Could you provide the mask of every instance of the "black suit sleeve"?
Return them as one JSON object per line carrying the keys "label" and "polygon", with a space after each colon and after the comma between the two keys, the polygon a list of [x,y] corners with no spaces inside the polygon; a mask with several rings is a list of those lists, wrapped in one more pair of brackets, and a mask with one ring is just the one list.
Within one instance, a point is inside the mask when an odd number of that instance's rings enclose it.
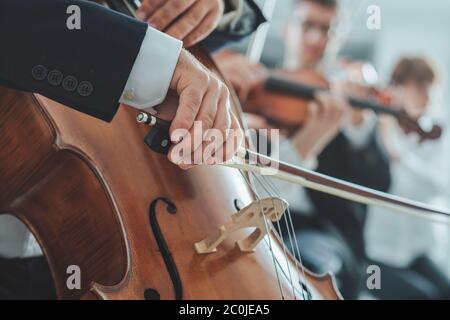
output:
{"label": "black suit sleeve", "polygon": [[[146,24],[93,3],[79,0],[0,0],[0,40],[2,44],[0,52],[0,84],[18,89],[38,93],[78,110],[109,122],[117,112],[118,103],[147,30]],[[69,30],[66,23],[69,16],[66,9],[72,5],[78,5],[81,10],[81,30]]]}

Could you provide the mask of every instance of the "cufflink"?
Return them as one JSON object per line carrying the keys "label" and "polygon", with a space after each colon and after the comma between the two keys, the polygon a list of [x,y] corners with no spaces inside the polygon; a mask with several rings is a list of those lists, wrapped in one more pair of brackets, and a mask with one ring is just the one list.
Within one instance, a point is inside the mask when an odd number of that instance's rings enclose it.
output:
{"label": "cufflink", "polygon": [[32,68],[32,77],[36,80],[41,81],[47,78],[47,76],[48,72],[46,67],[42,65],[37,65]]}
{"label": "cufflink", "polygon": [[135,98],[135,94],[133,90],[125,90],[123,94],[123,98],[129,101],[133,101]]}

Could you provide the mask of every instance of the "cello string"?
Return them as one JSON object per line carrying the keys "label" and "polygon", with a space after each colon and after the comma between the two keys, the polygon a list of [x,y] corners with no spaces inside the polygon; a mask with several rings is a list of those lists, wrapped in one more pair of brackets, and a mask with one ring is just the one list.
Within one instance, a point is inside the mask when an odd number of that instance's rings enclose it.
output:
{"label": "cello string", "polygon": [[[285,300],[284,294],[279,274],[277,264],[278,263],[277,258],[274,253],[273,248],[270,237],[270,234],[267,241],[267,239],[266,238],[266,243],[268,246],[271,253],[274,265],[277,280],[282,300]],[[258,192],[254,188],[252,183],[246,175],[242,170],[239,170],[239,171],[243,178],[245,180],[247,185],[257,200],[261,200],[261,198]],[[266,233],[267,231],[267,226],[265,225]],[[264,221],[266,221],[265,219],[264,217]],[[281,267],[280,270],[282,270]]]}
{"label": "cello string", "polygon": [[[291,252],[294,254],[295,266],[299,275],[303,273],[303,281],[299,277],[300,284],[305,285],[308,289],[308,285],[305,271],[302,263],[302,259],[297,239],[293,237],[295,237],[294,227],[293,226],[290,208],[288,206],[284,215],[284,222],[286,226],[287,231],[290,245],[291,245]],[[266,193],[272,196],[275,194],[278,198],[282,198],[281,193],[278,189],[266,176],[260,174],[252,173],[257,177],[262,177],[257,179],[260,185],[265,189]],[[288,258],[286,252],[286,244],[282,229],[279,220],[277,220],[278,232],[281,238],[283,248],[286,259],[288,261]],[[305,293],[302,289],[302,294],[304,299],[306,300]],[[288,263],[287,264],[290,272],[290,268]],[[295,259],[295,253],[298,256]],[[292,276],[290,279],[292,280]]]}
{"label": "cello string", "polygon": [[[258,191],[254,190],[253,185],[254,184],[250,182],[246,176],[242,171],[240,171],[243,176],[244,180],[246,180],[249,185],[249,188],[251,188],[252,192],[258,196],[260,199],[261,197],[258,193]],[[279,269],[283,275],[287,278],[288,278],[288,275],[286,273],[285,268],[283,268],[280,262],[277,257],[275,257],[276,264],[277,264]],[[303,287],[299,288],[301,289],[299,290],[294,286],[294,289],[297,293],[298,295],[298,291],[300,291],[302,296],[304,300],[307,300],[307,298],[305,298],[305,291]],[[267,246],[269,246],[269,240],[265,238],[264,240]],[[257,176],[259,176],[252,173],[251,173],[255,178],[255,180]]]}
{"label": "cello string", "polygon": [[[289,280],[291,283],[292,291],[295,298],[296,299],[294,282],[292,276],[291,268],[289,262],[289,258],[287,253],[287,249],[285,243],[283,232],[281,227],[280,222],[281,219],[277,219],[278,233],[280,234],[283,251],[286,261],[286,265],[288,270],[289,276]],[[273,193],[269,191],[269,187],[265,185],[265,182],[261,179],[264,177],[260,177],[255,175],[255,178],[268,195],[273,196]],[[301,272],[299,271],[297,267],[297,272]],[[287,211],[289,207],[285,209]],[[272,199],[272,201],[274,203],[273,207],[275,204]],[[268,222],[272,223],[273,226],[273,222]]]}
{"label": "cello string", "polygon": [[[283,251],[285,258],[288,271],[289,275],[289,278],[291,285],[294,297],[296,300],[295,290],[295,286],[294,285],[291,271],[288,257],[287,253],[287,249],[285,244],[284,237],[280,223],[281,219],[277,219],[277,224],[279,231],[278,231],[280,235],[282,244]],[[272,194],[265,185],[263,181],[261,181],[261,177],[259,177],[255,175],[255,178],[263,188],[268,195],[272,196]],[[273,199],[272,198],[273,207],[275,207],[275,204]],[[289,208],[286,208],[286,212],[287,210]],[[273,226],[273,222],[268,222],[272,223]]]}
{"label": "cello string", "polygon": [[[270,23],[266,23],[265,25],[260,26],[254,34],[252,39],[247,49],[247,58],[254,63],[260,62],[264,47],[265,41],[266,43]],[[296,299],[295,288],[293,284],[292,275],[290,268],[289,260],[286,252],[286,248],[283,235],[280,226],[280,219],[276,219],[281,238],[282,245],[284,253],[289,274],[290,283],[293,291],[294,299]],[[278,0],[265,0],[263,6],[263,10],[264,14],[269,21],[272,19],[275,9]],[[259,181],[260,185],[264,188],[269,196],[273,196],[271,194],[264,185],[263,181]],[[268,230],[266,230],[270,242],[271,240]],[[259,180],[256,175],[253,174],[255,179]],[[269,222],[274,228],[273,222],[269,221]],[[265,225],[267,223],[265,216],[264,217]],[[273,205],[274,203],[274,199],[272,199]]]}
{"label": "cello string", "polygon": [[[307,280],[304,266],[302,261],[302,257],[300,251],[299,240],[295,236],[295,232],[292,220],[292,216],[290,208],[288,206],[286,214],[284,217],[288,233],[291,246],[291,250],[293,251],[295,257],[296,254],[298,259],[295,259],[296,266],[299,273],[301,268],[301,272],[303,275],[303,281],[304,285],[308,288],[309,286]],[[266,177],[262,178],[266,180],[266,182],[271,188],[273,193],[280,197],[281,197],[281,193],[271,180]]]}
{"label": "cello string", "polygon": [[[281,238],[281,242],[284,256],[285,256],[286,265],[288,270],[288,277],[292,290],[293,295],[295,300],[297,300],[296,292],[294,284],[290,265],[285,244],[284,237],[282,230],[280,226],[280,219],[276,219]],[[262,181],[260,175],[251,174],[254,178],[259,184],[263,189],[268,196],[272,198],[272,205],[275,209],[275,205],[273,197],[273,193],[270,192],[268,188],[264,185],[264,181]],[[255,137],[248,136],[249,148],[255,148],[255,143],[257,144],[259,140],[256,137],[256,142],[254,141]],[[265,222],[266,226],[269,222],[273,229],[274,225],[272,221],[267,222],[264,215]],[[269,232],[269,229],[270,228],[266,227],[266,232],[270,238]],[[283,270],[280,263],[278,262],[280,266],[281,270]],[[296,271],[299,272],[299,270]]]}
{"label": "cello string", "polygon": [[[292,213],[289,207],[285,216],[284,214],[284,219],[289,237],[291,248],[292,253],[296,256],[295,260],[297,271],[303,273],[303,281],[306,287],[308,287],[306,276],[302,260],[302,256],[299,247],[300,249],[299,243],[298,245],[299,240],[295,237],[295,233],[294,228],[292,221]],[[273,192],[281,196],[280,192],[270,183],[270,179],[268,182],[269,186],[272,186]]]}
{"label": "cello string", "polygon": [[[299,269],[298,264],[299,264],[297,260],[295,259],[294,259],[295,261],[298,274],[302,274],[303,272],[303,276],[305,280],[306,281],[302,282],[306,287],[307,288],[308,288],[307,281],[304,268],[302,268],[302,273]],[[302,287],[300,291],[301,291],[301,296],[302,296],[304,300],[308,300],[309,297],[308,292],[305,292],[305,288]],[[277,261],[280,266],[280,268],[285,276],[288,277],[285,273],[284,270],[285,269],[281,267],[280,263],[277,258]],[[258,175],[256,173],[255,179]],[[301,280],[303,280],[299,278],[299,282]],[[305,298],[305,294],[307,295]],[[298,291],[297,288],[296,291]]]}
{"label": "cello string", "polygon": [[[270,236],[270,231],[268,226],[268,222],[264,214],[263,215],[263,216],[265,231],[268,236],[267,236],[269,243],[270,249],[276,270],[277,270],[279,269],[276,266],[277,262],[279,266],[279,263],[277,257],[276,257],[273,249],[272,240]],[[290,282],[294,293],[294,286],[293,288],[292,277],[290,280]],[[285,300],[284,294],[282,297],[283,300]],[[279,284],[280,288],[281,286],[281,281]],[[290,278],[291,276],[290,271],[289,273]],[[294,294],[294,299],[295,297],[295,293]],[[277,271],[277,275],[278,273],[278,271]],[[279,281],[281,280],[279,279],[278,279]],[[262,209],[261,207],[260,210]]]}
{"label": "cello string", "polygon": [[[291,267],[289,261],[289,257],[287,253],[286,243],[283,229],[281,226],[281,216],[280,219],[276,219],[276,224],[278,228],[278,234],[281,238],[281,243],[286,262],[286,265],[288,270],[290,283],[293,291],[293,297],[297,300],[295,293],[295,287],[292,274]],[[265,190],[266,194],[273,198],[274,192],[270,190],[270,185],[267,184],[263,175],[259,175],[253,173],[253,175],[258,182],[261,187]],[[257,149],[254,144],[260,144],[261,140],[255,136],[249,136],[250,149],[254,149],[257,153]],[[290,232],[287,226],[287,222],[285,214],[287,211],[289,214],[289,204],[283,213],[288,233],[289,240],[293,249],[292,239]],[[301,273],[298,266],[297,260],[294,258],[295,262],[295,266],[299,279]],[[301,289],[303,299],[305,299],[304,291]],[[272,225],[274,227],[273,221],[269,221]],[[277,198],[282,199],[278,194]],[[256,140],[255,142],[252,140]]]}
{"label": "cello string", "polygon": [[[268,23],[261,27],[256,31],[250,44],[247,51],[246,55],[248,59],[254,63],[260,62],[265,42],[266,42],[270,23]],[[283,232],[280,226],[280,220],[282,219],[277,219],[277,224],[281,238],[282,245],[284,254],[286,259],[286,264],[288,268],[290,283],[294,291],[294,287],[292,280],[292,276],[290,268],[289,260],[286,251],[286,247]],[[263,10],[265,15],[269,21],[272,19],[276,6],[278,0],[265,0]],[[267,194],[272,195],[268,191],[264,185],[263,181],[260,181],[260,185],[263,186]],[[294,292],[294,297],[296,300],[295,291]],[[273,227],[273,223],[271,220],[270,222]],[[289,211],[289,207],[288,207],[286,211]],[[253,174],[255,177],[256,179],[256,174]],[[270,240],[270,234],[269,237]]]}
{"label": "cello string", "polygon": [[[255,179],[259,181],[260,185],[263,186],[269,196],[273,196],[273,192],[269,192],[270,187],[265,186],[264,181],[265,180],[261,181],[261,179],[257,179],[257,177],[262,177],[260,178],[265,179],[264,175],[253,173],[255,172],[250,172],[251,175],[255,177]],[[303,274],[304,281],[300,283],[308,287],[304,268],[299,268],[299,262],[294,257],[295,263],[295,267],[297,271],[298,275]],[[280,225],[280,221],[278,219],[277,222],[283,248],[283,251],[287,261],[289,261],[288,257],[282,229]],[[294,228],[288,228],[288,223],[285,216],[284,217],[289,237],[292,248],[297,248],[297,256],[301,258],[298,243],[295,247],[292,243],[292,236],[290,230]],[[289,270],[289,278],[294,291],[296,287],[293,285],[292,278],[292,274],[290,268],[289,262],[285,262]],[[250,148],[255,148],[251,137],[248,137],[250,145]],[[303,299],[306,300],[304,288],[302,286],[301,291]],[[249,180],[247,182],[253,190],[253,185]],[[241,173],[247,181],[248,180],[245,175],[241,169]],[[287,212],[290,217],[290,210],[287,206]],[[278,199],[283,197],[279,196],[280,192],[276,192],[278,193]],[[284,269],[280,266],[281,269],[284,273]],[[299,281],[303,280],[299,276]],[[302,266],[301,261],[300,266]],[[294,292],[295,299],[296,297]],[[253,192],[257,193],[256,191]],[[289,220],[292,221],[292,219]]]}

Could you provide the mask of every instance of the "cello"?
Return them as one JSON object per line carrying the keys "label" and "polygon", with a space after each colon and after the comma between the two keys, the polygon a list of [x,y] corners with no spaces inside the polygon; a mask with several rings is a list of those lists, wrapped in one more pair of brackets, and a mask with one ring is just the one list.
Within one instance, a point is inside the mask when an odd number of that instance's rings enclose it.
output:
{"label": "cello", "polygon": [[[259,199],[252,188],[249,176],[238,170],[219,166],[194,168],[188,171],[182,171],[157,152],[151,152],[144,143],[162,137],[155,128],[148,135],[148,127],[136,123],[137,110],[122,106],[111,123],[106,123],[65,107],[41,95],[0,88],[0,212],[12,214],[23,222],[34,235],[46,256],[59,299],[308,299],[313,298],[336,299],[341,298],[330,275],[318,276],[309,272],[290,254],[270,224],[279,220],[286,207],[280,198]],[[244,224],[228,224],[231,228],[238,227],[220,241],[219,248],[208,246],[214,253],[202,254],[202,240],[217,233],[220,226],[249,216],[248,212],[261,218],[254,223],[264,223],[255,230],[243,229]],[[81,272],[81,289],[71,290],[67,285],[67,269],[76,265]],[[137,6],[134,1],[104,1],[111,8],[130,15]],[[190,50],[206,67],[219,74],[209,55],[198,46]],[[177,106],[177,96],[170,95],[158,109],[160,116]],[[241,114],[235,99],[234,112]]]}

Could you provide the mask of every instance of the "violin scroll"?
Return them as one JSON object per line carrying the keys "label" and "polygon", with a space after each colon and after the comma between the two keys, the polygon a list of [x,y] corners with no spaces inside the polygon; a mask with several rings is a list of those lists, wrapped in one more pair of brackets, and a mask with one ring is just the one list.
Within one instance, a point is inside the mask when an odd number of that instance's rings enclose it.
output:
{"label": "violin scroll", "polygon": [[421,117],[416,120],[411,118],[407,115],[406,111],[402,111],[400,116],[398,117],[398,121],[401,127],[406,134],[414,133],[418,134],[420,139],[419,142],[422,143],[429,140],[435,140],[439,139],[442,135],[443,131],[442,127],[434,123],[430,118],[426,117]]}

